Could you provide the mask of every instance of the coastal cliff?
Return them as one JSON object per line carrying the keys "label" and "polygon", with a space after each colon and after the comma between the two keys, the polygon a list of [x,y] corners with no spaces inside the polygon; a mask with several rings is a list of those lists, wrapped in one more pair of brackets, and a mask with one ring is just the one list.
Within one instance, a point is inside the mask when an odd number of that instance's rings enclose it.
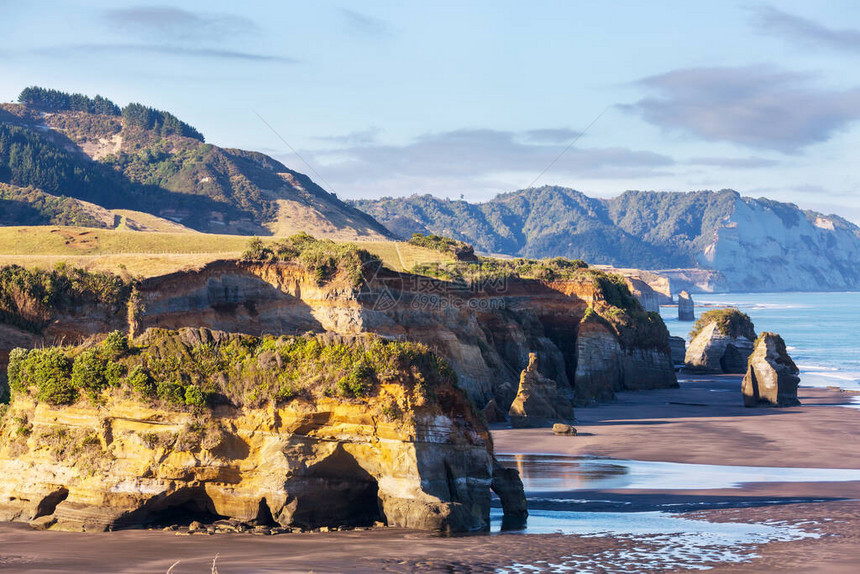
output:
{"label": "coastal cliff", "polygon": [[179,515],[234,519],[245,523],[303,527],[371,525],[377,520],[395,526],[456,532],[488,530],[491,487],[496,489],[513,517],[524,518],[524,498],[518,477],[494,462],[489,434],[456,384],[454,374],[423,345],[389,342],[367,335],[355,338],[324,336],[261,338],[195,329],[177,331],[149,330],[123,350],[116,337],[74,349],[18,352],[9,366],[13,398],[0,433],[0,519],[31,522],[41,527],[92,531],[162,524]]}
{"label": "coastal cliff", "polygon": [[507,411],[516,396],[520,373],[527,367],[530,353],[538,354],[541,374],[554,380],[581,406],[612,398],[615,391],[676,386],[666,329],[658,315],[644,310],[619,278],[589,269],[573,276],[536,279],[508,276],[471,284],[391,271],[370,261],[359,275],[335,272],[324,278],[294,261],[216,261],[197,270],[174,273],[137,282],[127,297],[127,306],[105,312],[100,320],[80,320],[95,303],[46,309],[45,326],[40,330],[4,324],[0,342],[8,341],[7,351],[16,346],[30,347],[60,340],[73,343],[94,334],[118,329],[136,334],[153,327],[172,329],[203,326],[218,330],[251,334],[298,334],[307,332],[352,335],[369,332],[388,338],[422,342],[431,346],[452,365],[464,390],[480,409],[494,399],[501,410]]}
{"label": "coastal cliff", "polygon": [[[254,333],[333,332],[343,334],[370,332],[386,337],[427,343],[452,364],[462,387],[480,408],[493,400],[506,411],[516,395],[520,373],[528,366],[530,352],[538,354],[542,373],[573,393],[578,405],[614,397],[614,391],[672,386],[676,384],[668,344],[668,333],[659,318],[644,311],[628,291],[623,301],[607,301],[621,286],[598,283],[591,274],[575,280],[537,280],[512,277],[471,288],[459,283],[376,268],[356,285],[337,277],[321,286],[314,276],[288,262],[217,262],[198,271],[148,280],[140,285],[141,326],[174,328],[204,324],[223,330]],[[598,343],[580,340],[580,326],[590,309],[606,334]],[[591,358],[597,353],[605,358],[601,365],[612,363],[613,375],[607,377]]]}

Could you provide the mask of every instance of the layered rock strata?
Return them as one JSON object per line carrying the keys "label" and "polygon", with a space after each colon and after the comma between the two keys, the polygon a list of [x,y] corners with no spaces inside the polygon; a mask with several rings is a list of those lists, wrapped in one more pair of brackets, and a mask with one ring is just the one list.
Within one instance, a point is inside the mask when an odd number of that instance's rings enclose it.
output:
{"label": "layered rock strata", "polygon": [[[614,397],[615,391],[676,386],[666,329],[654,314],[648,315],[633,299],[617,307],[607,300],[607,294],[591,279],[550,281],[511,279],[470,286],[381,269],[370,269],[360,286],[336,278],[321,285],[314,275],[291,263],[219,261],[195,271],[180,272],[142,281],[132,313],[117,313],[96,322],[81,320],[81,313],[56,313],[42,334],[34,335],[9,326],[2,339],[14,347],[32,339],[34,345],[61,339],[72,343],[95,333],[116,329],[140,332],[151,327],[177,328],[202,326],[231,332],[284,334],[330,332],[344,335],[371,332],[387,337],[428,343],[450,362],[457,373],[462,387],[480,409],[495,399],[500,411],[507,411],[517,393],[519,376],[533,351],[539,356],[542,374],[558,382],[560,388],[573,391],[576,404],[585,405]],[[587,312],[610,318],[597,322],[586,319]]]}
{"label": "layered rock strata", "polygon": [[[522,485],[515,470],[504,469],[495,461],[487,428],[474,415],[463,393],[446,382],[434,383],[430,393],[421,389],[423,379],[430,385],[431,375],[412,370],[420,376],[408,383],[388,375],[361,399],[307,392],[257,406],[235,404],[217,393],[210,397],[211,410],[176,406],[159,398],[142,401],[122,392],[122,387],[105,388],[94,401],[82,397],[66,406],[50,406],[28,391],[15,392],[0,434],[0,519],[28,522],[59,529],[95,531],[170,523],[178,518],[230,518],[249,523],[304,527],[369,525],[378,520],[393,526],[455,532],[488,530],[491,488],[499,494],[509,520],[523,520],[526,514]],[[233,336],[188,330],[152,342],[166,349],[183,347],[189,353],[210,353],[201,344],[220,350]],[[258,376],[270,368],[275,380],[282,380],[277,362],[279,342],[262,342],[265,347],[243,363]],[[211,373],[209,381],[234,380],[228,371]],[[224,353],[241,352],[244,343],[229,347]],[[134,355],[120,363],[135,362]]]}
{"label": "layered rock strata", "polygon": [[800,380],[799,369],[788,354],[785,343],[781,336],[774,333],[764,332],[756,340],[754,350],[749,359],[748,367],[742,383],[742,391],[745,407],[769,406],[774,407],[800,406],[800,402],[797,397],[797,391]]}

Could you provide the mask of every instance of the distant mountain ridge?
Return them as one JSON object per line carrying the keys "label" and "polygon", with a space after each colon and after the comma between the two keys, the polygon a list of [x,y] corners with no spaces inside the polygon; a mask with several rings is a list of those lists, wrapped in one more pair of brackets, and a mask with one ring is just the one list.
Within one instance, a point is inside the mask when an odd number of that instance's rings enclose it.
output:
{"label": "distant mountain ridge", "polygon": [[0,183],[7,185],[0,199],[0,224],[9,225],[60,223],[80,225],[93,224],[70,199],[88,202],[109,210],[132,210],[148,213],[198,231],[247,235],[285,235],[301,231],[342,239],[384,239],[391,234],[375,220],[322,189],[308,177],[263,154],[207,144],[199,131],[167,112],[133,103],[121,109],[110,100],[32,87],[22,91],[19,104],[0,104]]}
{"label": "distant mountain ridge", "polygon": [[860,290],[860,228],[843,218],[801,209],[794,204],[744,197],[732,190],[690,192],[686,193],[629,191],[611,199],[591,198],[573,189],[546,186],[503,194],[485,203],[446,200],[427,195],[351,202],[403,238],[415,233],[435,233],[471,243],[482,252],[537,258],[561,256],[600,264],[656,270],[691,268],[711,271],[707,284],[701,282],[699,290],[763,291],[804,290]]}

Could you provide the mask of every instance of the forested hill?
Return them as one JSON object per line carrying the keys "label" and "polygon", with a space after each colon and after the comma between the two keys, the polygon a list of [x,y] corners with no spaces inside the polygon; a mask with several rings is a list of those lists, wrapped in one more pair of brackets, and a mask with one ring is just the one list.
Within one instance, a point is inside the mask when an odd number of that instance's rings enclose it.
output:
{"label": "forested hill", "polygon": [[322,189],[308,177],[263,154],[207,144],[201,132],[170,113],[133,102],[122,108],[105,98],[32,87],[21,92],[18,104],[0,104],[0,183],[7,184],[0,198],[0,225],[54,223],[91,224],[67,199],[82,200],[109,209],[139,210],[174,221],[198,231],[255,235],[281,235],[302,231],[339,238],[380,238],[388,236],[388,231],[376,221]]}
{"label": "forested hill", "polygon": [[838,216],[827,216],[774,200],[746,198],[731,190],[682,193],[630,191],[611,199],[595,199],[568,188],[545,186],[500,195],[485,203],[445,200],[430,195],[355,201],[354,205],[376,218],[398,236],[405,237],[417,232],[443,235],[472,244],[482,252],[539,258],[561,256],[600,264],[651,269],[696,268],[716,271],[718,288],[755,291],[774,290],[860,289],[860,228]]}

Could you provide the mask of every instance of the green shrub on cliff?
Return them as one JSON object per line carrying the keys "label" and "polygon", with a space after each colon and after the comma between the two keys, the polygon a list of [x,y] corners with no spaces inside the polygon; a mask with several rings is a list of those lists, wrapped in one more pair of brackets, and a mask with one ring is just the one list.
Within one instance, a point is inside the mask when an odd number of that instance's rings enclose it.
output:
{"label": "green shrub on cliff", "polygon": [[694,324],[689,336],[690,340],[694,339],[703,329],[712,323],[716,323],[718,332],[725,336],[736,338],[742,336],[752,341],[756,340],[756,335],[754,325],[749,316],[735,308],[724,308],[711,310],[704,313],[700,316]]}
{"label": "green shrub on cliff", "polygon": [[104,348],[114,354],[123,353],[129,349],[128,337],[119,331],[113,331],[107,336],[103,342]]}
{"label": "green shrub on cliff", "polygon": [[28,393],[33,389],[36,400],[53,405],[73,404],[78,399],[78,392],[71,380],[72,370],[72,362],[63,350],[55,348],[29,350],[15,349],[10,355],[8,374],[10,387],[16,393]]}
{"label": "green shrub on cliff", "polygon": [[386,340],[372,335],[345,338],[329,335],[262,337],[220,334],[213,340],[205,341],[207,330],[169,331],[151,328],[143,337],[129,343],[128,351],[111,354],[104,345],[82,349],[56,348],[28,351],[17,348],[10,356],[10,379],[15,393],[33,395],[37,401],[58,405],[75,403],[81,394],[95,404],[100,404],[112,394],[174,409],[200,411],[210,406],[227,403],[237,406],[260,407],[270,402],[280,403],[297,398],[339,397],[343,400],[368,400],[386,383],[404,384],[423,397],[430,397],[439,384],[455,385],[456,376],[451,367],[422,344]]}
{"label": "green shrub on cliff", "polygon": [[73,388],[79,389],[86,393],[90,400],[95,402],[101,392],[108,387],[107,367],[108,365],[107,361],[101,357],[97,351],[93,350],[87,350],[76,357],[73,363],[70,382]]}
{"label": "green shrub on cliff", "polygon": [[379,264],[379,259],[365,250],[359,248],[352,244],[335,242],[330,240],[319,240],[305,233],[300,233],[276,242],[266,245],[258,238],[252,238],[241,258],[250,261],[291,261],[297,263],[313,274],[320,285],[327,283],[339,274],[345,277],[351,284],[358,286],[362,279],[364,268],[367,264]]}
{"label": "green shrub on cliff", "polygon": [[54,314],[85,304],[95,304],[118,310],[126,305],[132,289],[132,282],[110,273],[93,272],[59,263],[53,270],[29,269],[16,265],[0,267],[0,321],[33,332],[40,332]]}
{"label": "green shrub on cliff", "polygon": [[411,270],[412,273],[438,278],[443,280],[467,283],[473,283],[488,280],[498,280],[515,278],[544,280],[548,281],[578,279],[589,276],[590,271],[586,262],[579,260],[570,260],[559,257],[541,260],[517,258],[513,259],[501,259],[485,257],[477,257],[475,262],[460,261],[448,263],[427,263],[415,265]]}
{"label": "green shrub on cliff", "polygon": [[408,241],[409,244],[435,250],[447,254],[453,255],[457,260],[464,261],[477,261],[474,251],[474,247],[467,243],[446,237],[432,234],[426,235],[419,233],[414,233]]}

